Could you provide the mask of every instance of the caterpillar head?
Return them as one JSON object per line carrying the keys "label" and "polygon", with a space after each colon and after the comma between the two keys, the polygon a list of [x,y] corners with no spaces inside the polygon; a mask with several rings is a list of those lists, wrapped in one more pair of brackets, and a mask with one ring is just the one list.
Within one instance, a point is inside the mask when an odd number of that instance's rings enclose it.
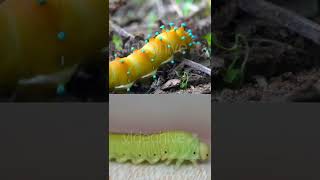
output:
{"label": "caterpillar head", "polygon": [[206,144],[202,142],[200,142],[200,158],[201,160],[205,160],[209,159],[209,153],[210,149],[209,151],[209,146]]}

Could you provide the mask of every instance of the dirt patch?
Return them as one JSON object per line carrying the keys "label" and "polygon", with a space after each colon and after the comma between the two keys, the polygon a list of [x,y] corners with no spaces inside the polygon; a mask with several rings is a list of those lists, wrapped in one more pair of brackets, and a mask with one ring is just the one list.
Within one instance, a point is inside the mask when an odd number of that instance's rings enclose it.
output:
{"label": "dirt patch", "polygon": [[[221,3],[218,8],[214,18],[217,18],[216,22],[221,22],[222,14],[233,14],[232,19],[214,29],[217,41],[216,42],[225,47],[232,47],[235,43],[235,36],[239,34],[243,35],[249,46],[246,50],[244,43],[239,42],[239,47],[236,52],[215,47],[214,57],[218,57],[216,63],[213,67],[216,71],[213,75],[214,89],[213,100],[220,102],[253,102],[260,101],[264,102],[287,101],[319,101],[320,92],[318,87],[320,74],[319,68],[320,58],[320,47],[309,40],[281,26],[265,20],[256,18],[240,10],[237,6],[235,1],[230,1],[230,3]],[[239,57],[235,67],[239,67],[244,60],[247,52],[249,52],[243,76],[242,83],[226,82],[226,73],[236,57]],[[316,17],[312,19],[315,23],[320,17]]]}

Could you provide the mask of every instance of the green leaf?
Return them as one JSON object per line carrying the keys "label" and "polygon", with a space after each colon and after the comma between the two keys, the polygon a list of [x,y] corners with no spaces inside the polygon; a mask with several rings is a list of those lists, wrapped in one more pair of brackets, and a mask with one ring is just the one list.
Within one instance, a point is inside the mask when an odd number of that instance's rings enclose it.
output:
{"label": "green leaf", "polygon": [[189,77],[188,73],[184,72],[182,76],[180,78],[181,82],[180,85],[180,89],[186,89],[188,87],[188,83]]}
{"label": "green leaf", "polygon": [[112,40],[113,43],[115,44],[116,50],[122,50],[123,43],[121,37],[117,35],[113,35]]}
{"label": "green leaf", "polygon": [[238,83],[241,79],[242,75],[242,73],[240,69],[229,69],[226,73],[224,77],[224,81],[229,84],[234,84]]}
{"label": "green leaf", "polygon": [[[209,46],[211,46],[211,41],[212,35],[213,34],[209,33],[204,36],[202,37],[207,40]],[[213,35],[213,37],[214,37],[214,36]]]}

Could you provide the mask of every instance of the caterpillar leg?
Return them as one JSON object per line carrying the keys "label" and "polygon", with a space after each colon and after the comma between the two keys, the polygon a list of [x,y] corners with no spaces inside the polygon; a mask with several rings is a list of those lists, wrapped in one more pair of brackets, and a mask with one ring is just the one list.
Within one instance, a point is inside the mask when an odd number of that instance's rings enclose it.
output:
{"label": "caterpillar leg", "polygon": [[184,160],[182,159],[178,159],[176,162],[176,167],[180,167]]}
{"label": "caterpillar leg", "polygon": [[158,158],[154,158],[156,159],[152,159],[148,161],[150,164],[154,164],[158,162],[160,159]]}
{"label": "caterpillar leg", "polygon": [[120,158],[116,158],[116,162],[121,163],[123,163],[127,161],[128,159],[126,157],[122,157]]}
{"label": "caterpillar leg", "polygon": [[194,166],[198,166],[197,161],[195,160],[191,160],[191,161]]}
{"label": "caterpillar leg", "polygon": [[167,165],[169,165],[172,161],[172,159],[167,159],[165,163]]}
{"label": "caterpillar leg", "polygon": [[139,164],[143,162],[145,160],[141,158],[139,159],[133,159],[132,162],[134,164]]}

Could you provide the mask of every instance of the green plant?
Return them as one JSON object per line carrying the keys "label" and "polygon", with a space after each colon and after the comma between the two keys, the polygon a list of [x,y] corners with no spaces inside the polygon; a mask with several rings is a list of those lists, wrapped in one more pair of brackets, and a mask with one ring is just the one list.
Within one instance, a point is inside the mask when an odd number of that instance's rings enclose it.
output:
{"label": "green plant", "polygon": [[180,89],[185,89],[189,86],[188,85],[189,76],[187,72],[184,72],[182,76],[180,78],[181,82],[180,85]]}
{"label": "green plant", "polygon": [[212,33],[209,33],[205,35],[202,37],[206,40],[207,40],[209,47],[211,47],[211,45]]}
{"label": "green plant", "polygon": [[[249,46],[246,37],[240,34],[236,34],[235,38],[235,42],[233,46],[231,48],[227,48],[214,41],[214,46],[215,46],[226,51],[228,51],[234,53],[234,58],[232,62],[228,67],[224,73],[223,75],[223,79],[226,84],[234,86],[234,85],[237,86],[242,84],[244,80],[245,69],[246,65],[249,55]],[[240,54],[243,49],[245,50],[245,55],[243,60],[241,63],[240,67],[238,66],[238,62],[240,58]],[[216,40],[216,36],[213,36],[215,41]]]}
{"label": "green plant", "polygon": [[121,50],[123,45],[123,43],[121,37],[117,35],[113,35],[112,40],[112,41],[115,45],[116,50]]}

